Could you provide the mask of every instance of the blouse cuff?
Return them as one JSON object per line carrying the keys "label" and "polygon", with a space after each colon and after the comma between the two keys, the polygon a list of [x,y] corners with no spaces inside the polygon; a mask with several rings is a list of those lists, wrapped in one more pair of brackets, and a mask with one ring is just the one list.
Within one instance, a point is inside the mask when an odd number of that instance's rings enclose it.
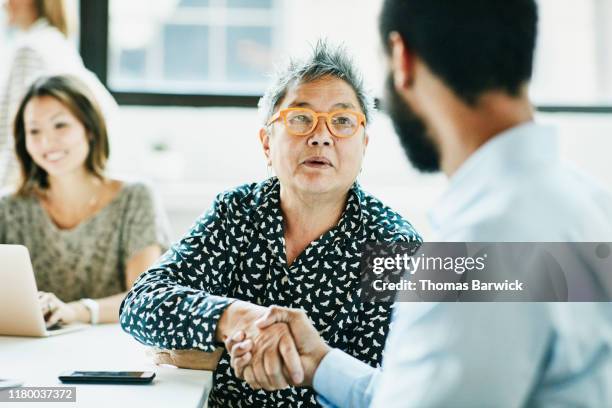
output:
{"label": "blouse cuff", "polygon": [[227,307],[237,300],[236,299],[220,296],[208,295],[205,302],[200,306],[192,316],[189,327],[193,329],[190,333],[196,334],[192,339],[194,348],[198,348],[204,351],[212,352],[216,347],[225,346],[221,343],[218,343],[215,339],[216,330],[219,320]]}

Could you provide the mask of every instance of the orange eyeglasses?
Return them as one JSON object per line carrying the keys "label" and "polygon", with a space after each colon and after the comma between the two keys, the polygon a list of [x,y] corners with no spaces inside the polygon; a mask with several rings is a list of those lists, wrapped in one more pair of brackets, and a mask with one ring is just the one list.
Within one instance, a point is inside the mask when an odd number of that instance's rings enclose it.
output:
{"label": "orange eyeglasses", "polygon": [[295,108],[287,108],[279,111],[271,117],[267,124],[269,126],[280,118],[282,118],[288,132],[293,135],[298,136],[305,136],[314,131],[321,117],[325,118],[326,125],[331,134],[340,138],[346,138],[351,137],[356,134],[361,124],[366,127],[366,119],[363,113],[351,110],[340,110],[327,113],[325,112],[316,112],[310,109],[297,107]]}

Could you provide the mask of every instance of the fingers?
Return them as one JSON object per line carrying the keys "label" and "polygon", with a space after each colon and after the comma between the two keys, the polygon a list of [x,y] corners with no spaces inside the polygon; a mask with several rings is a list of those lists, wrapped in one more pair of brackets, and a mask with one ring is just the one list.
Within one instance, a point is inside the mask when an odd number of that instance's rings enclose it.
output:
{"label": "fingers", "polygon": [[252,356],[251,352],[253,345],[253,341],[249,339],[245,341],[234,345],[230,352],[230,364],[234,370],[237,378],[243,379],[243,370],[251,361]]}
{"label": "fingers", "polygon": [[241,330],[236,331],[232,336],[228,336],[224,341],[224,343],[226,350],[231,351],[236,343],[242,342],[246,338],[246,334]]}
{"label": "fingers", "polygon": [[[258,333],[256,337],[244,333],[235,333],[223,342],[230,353],[230,363],[236,376],[243,379],[254,389],[276,390],[303,383],[305,376],[296,341],[291,337],[303,331],[304,318],[310,323],[304,312],[298,309],[291,309],[278,306],[271,306],[262,317],[255,321],[254,327],[258,330],[266,329],[277,323],[285,323],[274,329],[273,333],[277,333],[277,337],[273,335],[267,334],[262,337]],[[296,326],[295,330],[291,330],[292,323]],[[278,330],[285,330],[283,334],[279,334]],[[264,330],[260,333],[268,333],[268,330]],[[288,332],[285,324],[289,326]]]}
{"label": "fingers", "polygon": [[263,355],[264,349],[256,353],[250,365],[252,367],[256,380],[261,386],[264,390],[269,391],[273,389],[272,384],[266,373],[264,368]]}
{"label": "fingers", "polygon": [[284,363],[289,373],[293,385],[298,385],[304,380],[304,372],[300,358],[293,339],[289,336],[282,336],[279,342],[279,351],[282,357]]}
{"label": "fingers", "polygon": [[240,343],[235,344],[232,349],[231,348],[230,354],[235,357],[240,357],[253,349],[253,341],[249,339],[246,340]]}
{"label": "fingers", "polygon": [[287,388],[289,386],[288,382],[285,378],[282,371],[282,364],[281,357],[278,350],[272,349],[267,349],[263,356],[263,367],[268,379],[268,381],[271,387],[268,391]]}
{"label": "fingers", "polygon": [[289,323],[290,321],[290,313],[291,309],[286,308],[274,305],[272,305],[264,315],[255,322],[256,327],[263,329],[268,327],[276,323],[282,323],[280,322]]}
{"label": "fingers", "polygon": [[153,360],[156,365],[164,365],[162,364],[170,365],[174,365],[174,361],[172,357],[169,352],[165,351],[154,351],[152,356]]}
{"label": "fingers", "polygon": [[234,368],[235,374],[237,378],[246,380],[246,375],[245,377],[244,371],[247,367],[251,360],[252,356],[251,352],[247,352],[247,353],[240,357],[233,357],[232,355],[230,364]]}
{"label": "fingers", "polygon": [[38,292],[38,299],[41,310],[43,314],[47,317],[49,316],[47,316],[51,310],[51,301],[50,294],[43,292]]}
{"label": "fingers", "polygon": [[[266,374],[263,365],[263,361],[259,361],[251,364],[255,377],[256,381],[260,384],[263,389],[267,391],[271,388],[271,385],[270,385]],[[263,360],[263,356],[261,356],[262,358]]]}
{"label": "fingers", "polygon": [[62,318],[64,314],[62,309],[56,309],[50,316],[46,321],[46,327],[48,328],[53,326],[59,322]]}
{"label": "fingers", "polygon": [[54,294],[45,292],[38,292],[38,296],[39,304],[45,320],[47,323],[47,327],[51,327],[59,321],[60,315],[58,318],[58,314],[61,315],[60,311],[60,307],[62,304],[59,300]]}
{"label": "fingers", "polygon": [[[231,354],[231,364],[238,378],[242,378],[254,388],[259,387],[269,391],[287,388],[293,381],[300,383],[303,377],[301,364],[296,350],[290,335],[287,333],[280,337],[279,342],[258,349],[254,356],[250,349],[239,356],[238,352],[243,343],[250,344],[249,340],[235,345]],[[287,360],[291,362],[291,369],[284,369],[284,359],[281,350]],[[289,375],[285,376],[285,372],[290,373],[297,372],[297,375],[293,378]]]}
{"label": "fingers", "polygon": [[305,312],[300,309],[294,309],[282,307],[273,304],[264,315],[255,322],[255,326],[262,330],[276,323],[286,323],[291,327],[296,329],[305,324],[310,325],[310,322]]}
{"label": "fingers", "polygon": [[247,366],[244,370],[244,379],[254,390],[258,390],[262,388],[262,387],[256,379],[253,370],[252,366]]}

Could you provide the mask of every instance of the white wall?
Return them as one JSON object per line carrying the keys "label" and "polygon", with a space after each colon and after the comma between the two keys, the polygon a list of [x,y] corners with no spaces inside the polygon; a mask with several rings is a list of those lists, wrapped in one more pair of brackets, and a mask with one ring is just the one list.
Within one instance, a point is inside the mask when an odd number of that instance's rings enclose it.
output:
{"label": "white wall", "polygon": [[[125,136],[111,140],[111,168],[116,173],[146,178],[154,182],[170,216],[175,238],[181,235],[196,217],[208,207],[216,194],[239,184],[262,180],[266,177],[266,168],[257,134],[259,127],[258,117],[255,109],[121,107]],[[426,213],[444,189],[446,182],[442,175],[426,176],[414,171],[407,162],[387,117],[381,114],[374,119],[370,128],[370,143],[360,179],[364,188],[377,196],[412,222],[426,238],[429,233]],[[609,156],[612,151],[612,115],[560,114],[540,114],[538,120],[555,125],[559,128],[562,155],[602,181],[612,190],[612,161]],[[160,140],[171,146],[171,154],[159,158],[152,153],[151,146]]]}

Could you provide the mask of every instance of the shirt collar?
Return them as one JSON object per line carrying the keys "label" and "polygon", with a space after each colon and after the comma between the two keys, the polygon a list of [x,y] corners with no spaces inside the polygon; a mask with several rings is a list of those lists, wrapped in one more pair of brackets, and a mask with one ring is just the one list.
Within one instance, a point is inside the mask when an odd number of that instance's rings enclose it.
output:
{"label": "shirt collar", "polygon": [[512,173],[538,163],[549,163],[558,159],[558,148],[555,132],[552,127],[540,125],[531,121],[516,126],[497,134],[478,149],[465,161],[450,179],[447,190],[429,213],[430,222],[434,231],[438,231],[453,220],[464,209],[478,201],[486,187],[492,183],[498,183]]}

